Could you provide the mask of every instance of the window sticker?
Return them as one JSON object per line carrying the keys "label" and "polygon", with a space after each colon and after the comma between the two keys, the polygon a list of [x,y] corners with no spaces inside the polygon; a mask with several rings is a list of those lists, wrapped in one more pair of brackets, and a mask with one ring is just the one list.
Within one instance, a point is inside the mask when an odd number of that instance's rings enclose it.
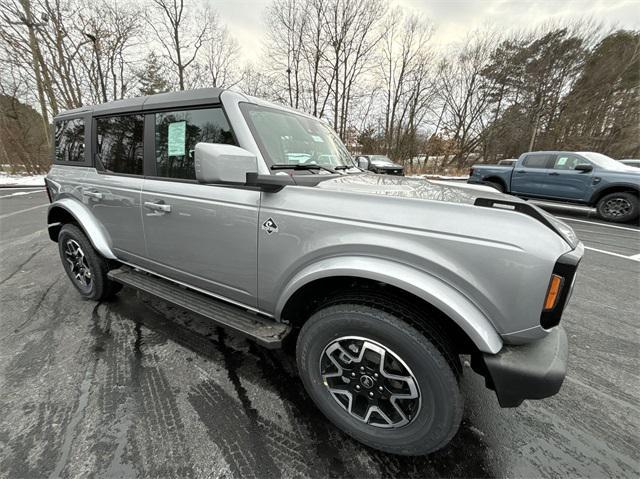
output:
{"label": "window sticker", "polygon": [[168,156],[185,156],[185,150],[186,126],[186,121],[179,121],[181,122],[170,123],[168,126]]}
{"label": "window sticker", "polygon": [[558,166],[562,166],[565,165],[568,159],[567,157],[559,157],[557,163]]}

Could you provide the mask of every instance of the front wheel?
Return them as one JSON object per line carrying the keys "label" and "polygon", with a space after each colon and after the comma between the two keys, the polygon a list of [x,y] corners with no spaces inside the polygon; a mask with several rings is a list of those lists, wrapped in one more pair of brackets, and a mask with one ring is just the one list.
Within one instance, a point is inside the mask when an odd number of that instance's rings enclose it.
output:
{"label": "front wheel", "polygon": [[463,403],[453,365],[459,361],[448,347],[442,347],[442,339],[429,338],[402,319],[401,309],[395,311],[363,303],[330,304],[313,314],[301,330],[297,345],[297,363],[304,386],[319,409],[338,427],[362,443],[386,452],[407,455],[420,455],[429,453],[444,447],[456,433],[461,419]]}
{"label": "front wheel", "polygon": [[597,210],[600,217],[605,220],[615,222],[629,222],[637,219],[639,215],[638,197],[631,193],[625,192],[607,194],[597,202]]}
{"label": "front wheel", "polygon": [[58,236],[59,251],[63,266],[72,283],[84,298],[95,300],[103,300],[113,296],[122,286],[108,279],[107,274],[110,268],[109,262],[96,251],[80,228],[72,224],[66,224],[61,229]]}

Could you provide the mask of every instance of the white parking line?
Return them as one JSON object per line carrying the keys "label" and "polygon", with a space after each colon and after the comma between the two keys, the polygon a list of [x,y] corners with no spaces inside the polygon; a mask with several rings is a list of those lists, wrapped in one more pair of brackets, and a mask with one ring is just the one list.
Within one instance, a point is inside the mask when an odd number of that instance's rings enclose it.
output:
{"label": "white parking line", "polygon": [[42,190],[35,190],[31,191],[20,191],[0,196],[0,198],[12,197],[17,196],[27,195],[36,193],[45,192]]}
{"label": "white parking line", "polygon": [[2,215],[0,215],[0,219],[4,219],[18,214],[34,210],[39,208],[48,207],[49,205],[48,203],[36,206],[22,210],[17,211],[9,213]]}
{"label": "white parking line", "polygon": [[640,229],[637,229],[633,228],[607,224],[599,222],[595,222],[591,221],[581,220],[573,218],[561,217],[558,216],[559,219],[570,221],[583,223],[613,228],[625,230],[632,231],[640,233]]}
{"label": "white parking line", "polygon": [[586,246],[584,248],[587,250],[594,251],[600,253],[609,255],[617,257],[634,261],[640,262],[640,254],[631,256],[628,256],[617,253],[612,252],[599,249]]}

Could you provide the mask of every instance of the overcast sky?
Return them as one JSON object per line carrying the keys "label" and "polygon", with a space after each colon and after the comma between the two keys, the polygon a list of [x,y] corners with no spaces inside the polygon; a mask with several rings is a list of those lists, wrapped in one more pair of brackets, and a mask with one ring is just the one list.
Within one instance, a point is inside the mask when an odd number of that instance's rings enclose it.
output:
{"label": "overcast sky", "polygon": [[[392,0],[391,5],[400,5],[430,18],[437,26],[435,41],[439,44],[450,43],[464,37],[467,31],[492,25],[498,29],[525,28],[549,21],[556,21],[565,19],[590,18],[603,21],[608,25],[617,25],[624,28],[640,29],[640,0],[542,0],[536,1],[506,0]],[[264,10],[271,0],[209,0],[210,4],[219,12],[221,18],[241,45],[243,57],[249,61],[257,61],[262,51],[262,39],[264,35]]]}

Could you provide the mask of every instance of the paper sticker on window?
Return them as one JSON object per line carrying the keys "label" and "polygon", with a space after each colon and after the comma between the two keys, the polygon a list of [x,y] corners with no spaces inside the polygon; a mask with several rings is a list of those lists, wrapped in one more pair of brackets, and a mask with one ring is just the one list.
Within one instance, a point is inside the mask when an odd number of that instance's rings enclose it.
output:
{"label": "paper sticker on window", "polygon": [[557,163],[558,166],[562,166],[565,165],[568,159],[567,157],[559,157]]}
{"label": "paper sticker on window", "polygon": [[312,139],[316,142],[323,143],[323,139],[319,136],[315,135],[311,135]]}
{"label": "paper sticker on window", "polygon": [[184,156],[185,154],[186,121],[179,121],[181,122],[170,123],[168,126],[168,156]]}

